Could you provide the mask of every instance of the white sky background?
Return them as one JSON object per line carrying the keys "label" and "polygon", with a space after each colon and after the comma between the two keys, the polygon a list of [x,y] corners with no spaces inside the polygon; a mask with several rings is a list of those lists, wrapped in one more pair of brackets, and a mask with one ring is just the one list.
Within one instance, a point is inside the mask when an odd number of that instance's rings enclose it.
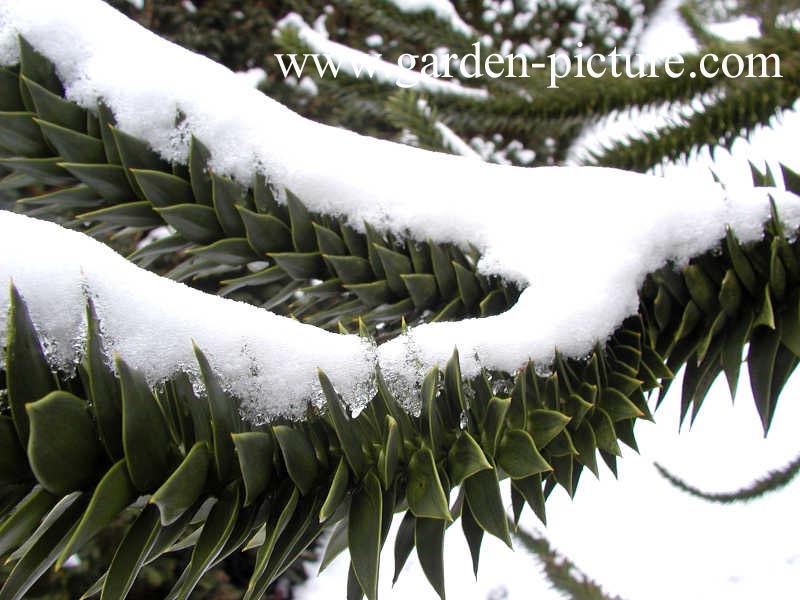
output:
{"label": "white sky background", "polygon": [[[678,380],[656,415],[657,424],[642,422],[636,427],[641,456],[626,448],[619,463],[619,481],[602,465],[600,481],[585,471],[573,502],[559,487],[548,501],[547,539],[585,572],[602,584],[607,592],[631,600],[709,600],[794,599],[800,575],[800,521],[796,516],[800,478],[780,491],[750,503],[722,507],[680,493],[658,475],[651,463],[660,462],[679,476],[707,491],[730,491],[744,486],[772,469],[782,467],[800,453],[796,424],[800,421],[800,374],[796,373],[783,392],[768,439],[764,439],[744,366],[734,405],[723,377],[714,384],[694,425],[677,432],[681,385]],[[459,522],[446,535],[445,552],[447,596],[464,599],[552,600],[564,597],[550,588],[537,562],[520,549],[512,553],[501,542],[485,535],[478,582],[474,582],[466,543]],[[759,130],[749,141],[738,140],[732,152],[717,151],[712,165],[728,186],[751,186],[748,160],[781,160],[796,169],[800,166],[794,155],[800,127],[800,115],[793,110],[780,117],[775,128]],[[413,552],[394,590],[390,587],[393,570],[393,534],[382,552],[381,598],[426,600],[436,598]],[[682,31],[673,1],[642,40],[642,53],[665,56],[694,49],[690,38]],[[344,598],[349,558],[345,553],[319,577],[296,589],[298,599]],[[706,152],[680,165],[670,165],[662,171],[668,176],[709,179],[712,159]],[[631,123],[625,118],[602,124],[583,139],[608,139]],[[754,33],[754,22],[747,19],[715,29],[716,33],[734,38]],[[542,529],[538,520],[526,508],[521,526]]]}

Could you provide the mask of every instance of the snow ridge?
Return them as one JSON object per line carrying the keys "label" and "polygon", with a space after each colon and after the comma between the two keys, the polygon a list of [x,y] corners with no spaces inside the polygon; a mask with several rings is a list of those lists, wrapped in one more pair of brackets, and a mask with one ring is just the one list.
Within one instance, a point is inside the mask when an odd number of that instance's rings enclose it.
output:
{"label": "snow ridge", "polygon": [[[48,359],[54,367],[69,372],[82,354],[86,329],[86,300],[91,298],[102,330],[107,358],[116,355],[143,372],[153,386],[182,370],[200,380],[192,342],[204,352],[231,394],[246,401],[242,409],[254,420],[275,416],[302,417],[309,399],[323,400],[318,383],[314,381],[317,367],[325,371],[342,394],[352,402],[367,395],[374,375],[374,347],[358,337],[333,334],[245,303],[206,294],[140,268],[101,243],[85,235],[51,223],[0,210],[0,280],[7,286],[10,279],[21,294],[39,334],[43,336]],[[10,295],[5,288],[0,296],[0,329],[5,339]]]}

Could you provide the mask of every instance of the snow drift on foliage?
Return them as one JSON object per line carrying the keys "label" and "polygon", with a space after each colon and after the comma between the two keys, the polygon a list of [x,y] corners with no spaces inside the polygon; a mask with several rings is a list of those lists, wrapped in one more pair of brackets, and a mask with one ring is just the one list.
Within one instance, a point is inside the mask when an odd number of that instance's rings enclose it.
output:
{"label": "snow drift on foliage", "polygon": [[[671,259],[682,261],[712,248],[731,225],[743,242],[758,239],[770,208],[765,192],[731,196],[714,184],[689,183],[601,168],[514,168],[424,151],[312,123],[252,89],[224,67],[167,42],[136,25],[99,0],[0,0],[0,63],[17,63],[17,33],[55,63],[69,98],[91,109],[102,99],[111,107],[122,130],[146,140],[168,160],[186,161],[190,133],[210,148],[214,170],[248,183],[256,170],[295,192],[311,211],[337,216],[361,231],[365,221],[404,238],[474,245],[482,254],[478,270],[527,285],[517,304],[504,314],[489,318],[422,325],[376,349],[381,370],[398,386],[412,385],[427,368],[445,363],[457,345],[465,377],[476,374],[481,367],[513,371],[530,359],[547,366],[555,349],[579,357],[607,338],[638,306],[637,291],[646,275]],[[76,312],[84,287],[98,298],[108,345],[155,380],[187,365],[191,337],[212,356],[212,364],[230,388],[265,415],[299,413],[299,404],[317,391],[316,366],[325,369],[350,404],[363,405],[374,359],[358,338],[319,331],[240,304],[217,299],[138,271],[87,239],[5,214],[0,222],[0,281],[13,278],[31,307],[37,327],[53,343],[56,364],[73,359],[80,341],[82,311]],[[800,205],[793,196],[780,195],[777,208],[791,229],[800,224]],[[114,273],[124,269],[126,284]],[[176,127],[178,111],[186,117]]]}
{"label": "snow drift on foliage", "polygon": [[[52,365],[68,371],[82,351],[82,340],[86,327],[86,299],[91,297],[102,331],[106,355],[117,355],[146,374],[151,384],[164,380],[179,369],[198,375],[192,341],[204,352],[230,392],[246,401],[244,411],[255,419],[278,414],[300,417],[309,398],[322,400],[315,377],[317,368],[323,369],[348,399],[368,395],[373,373],[374,348],[356,336],[339,336],[247,304],[206,294],[140,268],[92,238],[54,224],[0,210],[0,281],[6,283],[11,279],[25,301],[39,333],[46,337],[45,351]],[[0,301],[0,331],[6,331],[9,295],[4,288]]]}

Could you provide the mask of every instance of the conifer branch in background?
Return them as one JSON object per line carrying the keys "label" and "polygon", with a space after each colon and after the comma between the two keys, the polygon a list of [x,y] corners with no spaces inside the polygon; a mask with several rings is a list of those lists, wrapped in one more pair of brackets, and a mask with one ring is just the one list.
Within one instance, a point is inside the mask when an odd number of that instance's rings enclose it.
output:
{"label": "conifer branch in background", "polygon": [[411,90],[394,92],[386,102],[386,115],[388,120],[399,129],[406,132],[412,144],[418,147],[436,151],[455,152],[447,145],[440,129],[437,129],[438,117],[436,109],[428,105],[427,101]]}
{"label": "conifer branch in background", "polygon": [[553,548],[547,538],[533,531],[529,531],[523,528],[512,529],[512,536],[526,550],[538,560],[548,581],[554,589],[561,593],[566,600],[623,600],[620,596],[606,594],[598,583],[578,568],[570,559]]}
{"label": "conifer branch in background", "polygon": [[665,125],[653,133],[632,134],[626,139],[619,140],[602,150],[594,152],[591,160],[592,164],[644,171],[665,161],[680,159],[699,149],[730,148],[739,137],[746,137],[759,126],[766,126],[784,110],[792,108],[800,94],[798,84],[799,50],[797,33],[784,32],[764,41],[752,50],[761,50],[766,57],[773,54],[780,57],[781,78],[733,79],[718,87],[709,94],[698,99],[703,108],[696,108],[676,123]]}
{"label": "conifer branch in background", "polygon": [[[685,56],[685,77],[667,77],[662,66],[656,68],[657,78],[563,78],[557,90],[548,90],[549,73],[534,71],[528,79],[484,78],[479,82],[491,92],[487,103],[457,97],[432,99],[431,104],[460,138],[483,140],[486,145],[517,143],[535,153],[534,165],[559,163],[585,125],[616,112],[655,107],[684,105],[686,118],[656,133],[628,136],[589,157],[591,164],[646,170],[666,160],[678,159],[704,147],[729,146],[738,136],[746,135],[792,104],[797,95],[797,34],[777,26],[765,27],[763,38],[733,45],[710,34],[702,20],[708,13],[707,7],[688,3],[681,8],[681,15],[700,47],[697,54]],[[469,35],[430,11],[406,12],[389,0],[378,2],[319,3],[312,0],[268,6],[257,3],[242,9],[238,18],[230,17],[236,4],[202,3],[196,12],[154,3],[150,27],[238,69],[261,65],[271,74],[264,87],[272,95],[313,118],[381,137],[396,138],[401,134],[384,105],[393,90],[374,80],[356,79],[342,72],[338,78],[316,78],[318,98],[307,98],[281,76],[273,54],[310,51],[283,31],[273,39],[272,28],[288,10],[295,10],[308,23],[319,21],[333,40],[365,52],[377,47],[390,64],[405,51],[419,56],[439,48],[462,55],[475,51],[473,43],[478,38],[495,40],[490,46],[481,42],[483,52],[499,51],[504,40],[503,51],[524,48],[531,59],[541,59],[558,49],[573,53],[579,40],[585,48],[604,53],[612,51],[609,41],[623,54],[634,50],[627,36],[636,36],[659,3],[649,2],[622,7],[598,2],[597,11],[607,11],[626,26],[612,35],[597,24],[584,28],[582,36],[567,35],[566,23],[583,18],[570,3],[554,2],[529,15],[522,12],[509,14],[480,8],[481,3],[458,2],[454,5],[475,36]],[[777,52],[785,71],[783,80],[755,80],[691,77],[687,73],[699,71],[699,62],[705,53],[746,55]],[[731,14],[753,14],[765,21],[775,20],[773,12],[792,10],[792,2],[769,3],[769,7],[742,2]],[[138,11],[123,0],[113,0],[114,4],[136,16]],[[456,68],[451,73],[467,85],[476,85]],[[254,42],[245,32],[261,28],[263,34]],[[430,132],[408,130],[422,141]],[[539,50],[535,40],[548,39],[550,45]],[[211,27],[215,24],[232,33],[223,35]],[[528,166],[508,153],[509,162]],[[379,47],[370,40],[378,35]]]}
{"label": "conifer branch in background", "polygon": [[730,492],[719,492],[715,493],[704,491],[688,483],[658,463],[653,464],[660,475],[676,488],[694,497],[716,503],[725,504],[750,501],[759,499],[765,495],[782,489],[791,483],[800,471],[800,455],[783,467],[770,471],[764,476],[754,481],[741,489]]}

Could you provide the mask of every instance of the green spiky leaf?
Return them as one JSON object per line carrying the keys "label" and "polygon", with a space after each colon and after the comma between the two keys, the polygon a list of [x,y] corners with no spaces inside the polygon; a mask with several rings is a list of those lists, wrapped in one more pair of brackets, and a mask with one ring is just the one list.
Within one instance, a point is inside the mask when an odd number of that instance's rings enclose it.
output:
{"label": "green spiky leaf", "polygon": [[447,496],[441,482],[434,460],[433,453],[426,447],[415,452],[411,457],[408,468],[409,478],[406,494],[410,510],[418,517],[425,517],[452,521],[447,500]]}
{"label": "green spiky leaf", "polygon": [[348,543],[353,561],[352,564],[359,584],[369,600],[376,600],[377,596],[379,561],[381,545],[381,517],[383,510],[383,502],[380,484],[377,477],[371,471],[365,478],[361,486],[354,492],[349,512]]}
{"label": "green spiky leaf", "polygon": [[164,483],[160,486],[150,498],[150,502],[158,506],[162,525],[167,526],[173,523],[199,499],[206,485],[211,459],[211,454],[207,442],[197,442],[191,449],[180,464]]}
{"label": "green spiky leaf", "polygon": [[[82,488],[93,480],[102,454],[87,406],[83,400],[67,392],[55,391],[41,399],[26,405],[30,426],[27,454],[34,474],[45,489],[56,495],[63,495]],[[59,434],[53,435],[56,430]]]}

